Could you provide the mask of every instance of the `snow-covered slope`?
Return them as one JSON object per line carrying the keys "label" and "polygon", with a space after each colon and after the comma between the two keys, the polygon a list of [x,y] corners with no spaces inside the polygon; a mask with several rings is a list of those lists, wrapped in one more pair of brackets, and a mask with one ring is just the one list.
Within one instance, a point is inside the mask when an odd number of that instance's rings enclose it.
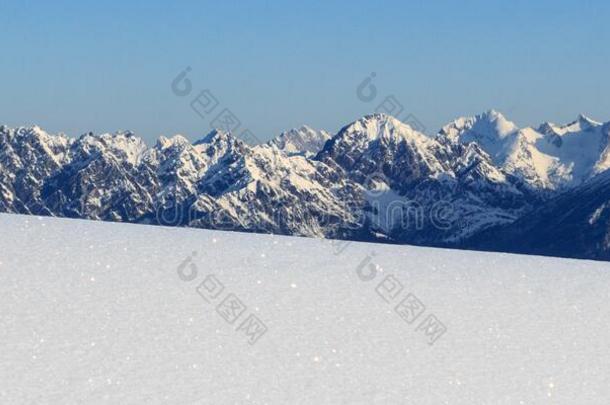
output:
{"label": "snow-covered slope", "polygon": [[610,167],[608,143],[610,136],[610,123],[604,124],[596,122],[581,114],[575,122],[562,126],[544,122],[538,129],[528,128],[520,129],[497,111],[491,110],[485,113],[472,117],[458,119],[442,128],[437,137],[441,141],[448,143],[464,143],[475,142],[493,158],[495,164],[508,172],[518,176],[533,187],[545,189],[558,189],[576,186]]}
{"label": "snow-covered slope", "polygon": [[555,170],[558,177],[564,177],[567,184],[572,186],[580,184],[585,181],[606,170],[610,167],[610,151],[609,147],[610,133],[610,122],[603,124],[592,120],[581,114],[575,121],[563,126],[558,126],[551,123],[545,123],[537,130],[545,135],[537,140],[536,145],[541,152],[555,159],[559,162]]}
{"label": "snow-covered slope", "polygon": [[[120,224],[0,214],[0,403],[91,404],[406,404],[607,404],[610,397],[609,329],[610,267],[608,263],[361,243],[348,243],[303,238]],[[231,302],[236,312],[226,311]]]}
{"label": "snow-covered slope", "polygon": [[276,147],[288,155],[301,155],[310,157],[318,153],[324,146],[324,144],[332,137],[329,133],[323,130],[316,130],[304,125],[303,126],[286,131],[279,135],[279,136],[268,142],[268,145]]}
{"label": "snow-covered slope", "polygon": [[489,156],[475,144],[443,143],[428,137],[394,118],[384,114],[374,114],[365,117],[345,127],[328,142],[316,158],[344,176],[363,186],[371,207],[368,216],[373,230],[384,233],[394,240],[398,241],[428,245],[455,243],[493,224],[511,222],[536,202],[537,196],[521,186],[520,181],[494,165]]}

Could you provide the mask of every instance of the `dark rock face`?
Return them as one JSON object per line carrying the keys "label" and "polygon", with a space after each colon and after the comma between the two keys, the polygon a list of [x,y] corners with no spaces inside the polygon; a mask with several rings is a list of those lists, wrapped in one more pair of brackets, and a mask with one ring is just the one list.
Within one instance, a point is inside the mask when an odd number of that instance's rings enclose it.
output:
{"label": "dark rock face", "polygon": [[610,261],[610,173],[606,171],[582,185],[557,196],[511,224],[494,227],[475,236],[463,245],[467,248],[520,253],[603,260]]}

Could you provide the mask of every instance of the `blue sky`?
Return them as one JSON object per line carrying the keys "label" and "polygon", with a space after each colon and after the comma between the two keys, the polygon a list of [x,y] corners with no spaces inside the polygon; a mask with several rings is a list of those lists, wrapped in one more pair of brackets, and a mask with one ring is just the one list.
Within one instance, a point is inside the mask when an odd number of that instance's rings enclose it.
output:
{"label": "blue sky", "polygon": [[[583,112],[599,120],[610,121],[610,4],[605,1],[381,1],[377,2],[345,1],[288,2],[284,1],[195,1],[173,2],[108,0],[104,1],[0,1],[0,92],[0,122],[11,126],[36,123],[51,131],[77,135],[90,130],[95,132],[132,129],[151,141],[161,134],[182,133],[195,140],[207,133],[213,116],[199,117],[188,105],[201,89],[209,89],[220,102],[213,114],[227,107],[261,140],[303,123],[332,131],[368,112],[372,112],[385,96],[392,95],[431,132],[456,117],[496,108],[520,125],[533,125],[545,120],[568,122]],[[179,97],[171,93],[171,81],[188,65],[193,89],[189,96]],[[373,71],[378,97],[367,104],[356,97],[356,87]]]}

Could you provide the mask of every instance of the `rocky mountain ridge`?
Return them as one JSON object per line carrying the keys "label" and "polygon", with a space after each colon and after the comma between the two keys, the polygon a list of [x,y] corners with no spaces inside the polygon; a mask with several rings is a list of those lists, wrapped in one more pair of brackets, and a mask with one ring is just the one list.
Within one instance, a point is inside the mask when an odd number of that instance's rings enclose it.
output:
{"label": "rocky mountain ridge", "polygon": [[51,135],[38,127],[0,128],[0,211],[29,214],[272,233],[453,247],[478,246],[473,241],[490,229],[503,229],[536,212],[558,196],[586,186],[610,165],[609,151],[610,123],[602,124],[583,116],[566,126],[545,123],[536,128],[519,128],[494,109],[476,116],[458,119],[443,127],[435,137],[428,137],[387,114],[371,114],[354,121],[333,135],[304,126],[284,133],[267,144],[252,146],[219,129],[192,143],[182,136],[162,137],[151,147],[130,131],[98,135],[86,134],[76,139],[61,135]]}

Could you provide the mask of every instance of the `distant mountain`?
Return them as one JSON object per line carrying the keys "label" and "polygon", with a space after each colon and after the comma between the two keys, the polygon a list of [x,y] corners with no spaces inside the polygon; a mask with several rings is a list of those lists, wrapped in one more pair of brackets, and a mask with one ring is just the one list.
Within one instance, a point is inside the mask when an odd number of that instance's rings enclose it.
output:
{"label": "distant mountain", "polygon": [[398,242],[440,245],[455,243],[493,224],[511,222],[530,208],[537,201],[537,196],[525,188],[518,179],[500,169],[494,167],[489,156],[474,144],[464,145],[443,144],[415,130],[394,118],[383,114],[373,114],[365,117],[343,128],[328,142],[316,158],[331,167],[342,176],[359,184],[367,191],[366,195],[371,211],[366,214],[372,230]]}
{"label": "distant mountain", "polygon": [[601,124],[582,115],[575,121],[562,127],[551,123],[544,123],[536,130],[532,128],[519,128],[513,123],[507,120],[501,113],[492,110],[474,117],[458,119],[442,128],[437,137],[444,142],[463,143],[475,142],[491,156],[495,165],[518,177],[535,189],[561,189],[578,185],[610,167],[609,145],[610,131],[610,124]]}
{"label": "distant mountain", "polygon": [[300,156],[290,157],[272,145],[250,147],[230,134],[215,130],[193,144],[180,135],[159,139],[155,146],[148,148],[141,139],[130,133],[103,134],[97,136],[86,134],[77,139],[49,135],[37,127],[12,129],[4,127],[0,133],[0,210],[8,212],[104,220],[204,227],[325,237],[341,237],[341,230],[360,229],[355,214],[345,209],[344,201],[355,201],[362,210],[361,192],[354,183],[333,181],[331,171],[319,162]]}
{"label": "distant mountain", "polygon": [[295,128],[280,134],[279,136],[268,142],[268,145],[276,147],[285,153],[290,156],[299,155],[310,157],[318,153],[324,146],[324,144],[332,137],[329,133],[323,130],[315,130],[305,125],[299,128]]}
{"label": "distant mountain", "polygon": [[[543,124],[537,128],[519,128],[495,110],[471,117],[460,118],[443,127],[435,137],[429,137],[388,115],[373,114],[354,121],[332,136],[305,126],[285,132],[265,145],[250,146],[228,133],[216,129],[194,143],[181,136],[161,137],[151,148],[132,132],[96,135],[89,133],[75,139],[62,135],[50,135],[38,127],[0,128],[0,211],[17,213],[283,234],[512,251],[524,251],[581,257],[605,258],[605,198],[610,192],[603,179],[610,164],[608,146],[610,123],[603,124],[582,116],[568,125]],[[565,222],[557,223],[558,210],[573,213],[568,227]],[[577,240],[579,232],[586,232],[586,238]],[[586,203],[581,196],[590,196]]]}

